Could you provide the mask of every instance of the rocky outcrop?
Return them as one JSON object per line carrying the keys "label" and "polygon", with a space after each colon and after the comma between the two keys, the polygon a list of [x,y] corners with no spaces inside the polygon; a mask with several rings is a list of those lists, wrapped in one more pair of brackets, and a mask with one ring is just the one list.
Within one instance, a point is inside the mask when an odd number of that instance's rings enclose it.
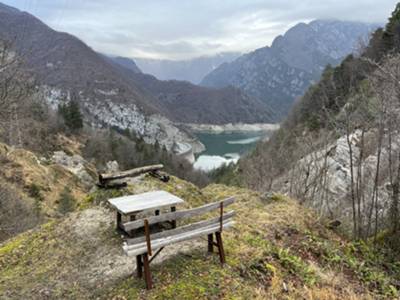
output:
{"label": "rocky outcrop", "polygon": [[64,151],[55,151],[52,157],[52,162],[62,166],[78,177],[83,184],[87,187],[92,187],[95,182],[94,178],[89,174],[87,164],[88,166],[88,162],[84,160],[81,156],[75,154],[71,156],[67,155]]}
{"label": "rocky outcrop", "polygon": [[[360,161],[360,149],[361,131],[357,130],[349,136],[352,154],[350,156],[350,149],[346,136],[342,136],[322,149],[311,153],[300,160],[295,165],[277,184],[283,192],[295,195],[307,205],[312,207],[324,215],[347,222],[352,219],[352,199],[351,192],[352,184],[356,194],[360,194],[360,209],[363,215],[364,221],[366,221],[371,210],[377,166],[377,153],[376,149]],[[382,149],[380,163],[380,175],[377,189],[378,201],[378,214],[383,216],[387,213],[390,206],[388,189],[390,185],[388,175],[388,150]],[[365,143],[372,143],[375,133],[371,131],[364,134]],[[400,145],[394,145],[393,151]],[[351,157],[352,159],[353,170],[351,170]]]}

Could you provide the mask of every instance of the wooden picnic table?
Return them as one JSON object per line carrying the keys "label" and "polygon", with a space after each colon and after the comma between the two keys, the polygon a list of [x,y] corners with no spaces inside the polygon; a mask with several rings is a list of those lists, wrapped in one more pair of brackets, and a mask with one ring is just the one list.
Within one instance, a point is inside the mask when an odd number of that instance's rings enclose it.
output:
{"label": "wooden picnic table", "polygon": [[[126,196],[114,198],[108,200],[111,206],[115,208],[117,212],[117,218],[116,222],[118,230],[122,230],[130,235],[130,233],[125,231],[122,222],[122,216],[127,217],[131,221],[136,220],[138,214],[147,211],[154,211],[155,215],[159,215],[162,208],[170,208],[171,212],[174,212],[176,209],[176,205],[184,203],[184,200],[168,192],[164,191],[154,191],[135,195]],[[174,228],[176,227],[176,223],[177,222],[173,221],[172,226]]]}

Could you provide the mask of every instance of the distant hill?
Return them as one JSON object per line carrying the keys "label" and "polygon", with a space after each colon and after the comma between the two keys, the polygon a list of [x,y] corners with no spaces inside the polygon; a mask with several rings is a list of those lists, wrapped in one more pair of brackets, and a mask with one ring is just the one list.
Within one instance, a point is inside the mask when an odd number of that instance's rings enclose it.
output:
{"label": "distant hill", "polygon": [[141,69],[138,67],[134,60],[124,57],[119,56],[115,57],[112,57],[113,60],[120,65],[131,70],[132,71],[136,73],[142,73]]}
{"label": "distant hill", "polygon": [[312,83],[317,82],[326,65],[330,64],[335,66],[341,62],[343,58],[357,49],[361,40],[367,40],[370,33],[379,25],[362,23],[325,20],[316,20],[308,24],[300,23],[290,29],[282,36],[278,36],[272,43],[271,47],[264,47],[242,56],[230,63],[225,63],[209,74],[203,79],[201,84],[208,87],[222,87],[230,85],[237,87],[248,94],[268,104],[276,113],[279,119],[286,115],[297,97],[302,96],[307,89]]}
{"label": "distant hill", "polygon": [[205,76],[223,63],[230,62],[240,56],[240,53],[232,52],[227,52],[211,56],[200,57],[192,59],[175,61],[171,60],[156,59],[136,58],[134,59],[137,64],[144,73],[150,74],[161,80],[179,80],[188,81],[195,84],[199,84],[203,78]]}
{"label": "distant hill", "polygon": [[142,88],[148,91],[156,100],[155,106],[162,110],[167,117],[174,122],[189,123],[216,124],[239,123],[254,123],[271,122],[274,118],[273,112],[269,110],[266,104],[255,98],[250,97],[237,88],[231,87],[226,87],[218,89],[208,88],[195,85],[188,82],[172,80],[166,81],[161,81],[150,75],[136,73],[131,76],[137,84]]}
{"label": "distant hill", "polygon": [[272,122],[274,119],[274,114],[266,104],[254,98],[250,97],[238,89],[233,87],[215,88],[209,88],[198,86],[186,81],[170,80],[166,80],[162,81],[151,75],[135,72],[130,69],[120,65],[115,59],[111,58],[113,64],[120,68],[127,80],[130,80],[140,87],[143,92],[151,96],[153,106],[157,107],[167,118],[174,122],[185,123],[211,124],[244,123],[259,123]]}

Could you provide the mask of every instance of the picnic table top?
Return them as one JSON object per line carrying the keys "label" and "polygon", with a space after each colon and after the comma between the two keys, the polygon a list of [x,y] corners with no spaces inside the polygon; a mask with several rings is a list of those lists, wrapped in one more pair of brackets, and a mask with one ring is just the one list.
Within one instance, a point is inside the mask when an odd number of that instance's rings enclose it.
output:
{"label": "picnic table top", "polygon": [[146,210],[152,209],[156,209],[169,206],[173,206],[184,202],[184,200],[172,194],[165,191],[155,191],[134,195],[126,196],[109,199],[108,202],[117,210],[123,214],[129,214]]}

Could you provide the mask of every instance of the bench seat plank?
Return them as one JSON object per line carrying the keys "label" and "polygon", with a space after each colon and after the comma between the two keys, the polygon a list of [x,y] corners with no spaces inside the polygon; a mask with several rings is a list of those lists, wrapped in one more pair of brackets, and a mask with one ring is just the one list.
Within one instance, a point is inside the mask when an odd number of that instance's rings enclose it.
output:
{"label": "bench seat plank", "polygon": [[[153,240],[161,238],[186,232],[211,225],[220,221],[220,217],[215,217],[215,218],[186,225],[173,229],[163,231],[156,233],[150,235],[151,239],[152,240]],[[128,245],[133,245],[147,241],[145,236],[135,238],[128,239],[124,242]],[[229,211],[223,215],[223,221],[230,219],[235,215],[235,211]]]}
{"label": "bench seat plank", "polygon": [[[220,231],[220,224],[218,223],[207,227],[194,230],[171,236],[162,238],[156,240],[152,240],[152,249],[158,249],[165,246],[176,243],[181,242],[195,238],[204,235],[210,234],[216,232]],[[127,245],[123,247],[125,252],[128,256],[134,256],[146,253],[147,249],[146,243],[141,243],[143,244],[138,244],[129,246]],[[231,227],[234,223],[233,221],[229,220],[223,223],[223,229]]]}

